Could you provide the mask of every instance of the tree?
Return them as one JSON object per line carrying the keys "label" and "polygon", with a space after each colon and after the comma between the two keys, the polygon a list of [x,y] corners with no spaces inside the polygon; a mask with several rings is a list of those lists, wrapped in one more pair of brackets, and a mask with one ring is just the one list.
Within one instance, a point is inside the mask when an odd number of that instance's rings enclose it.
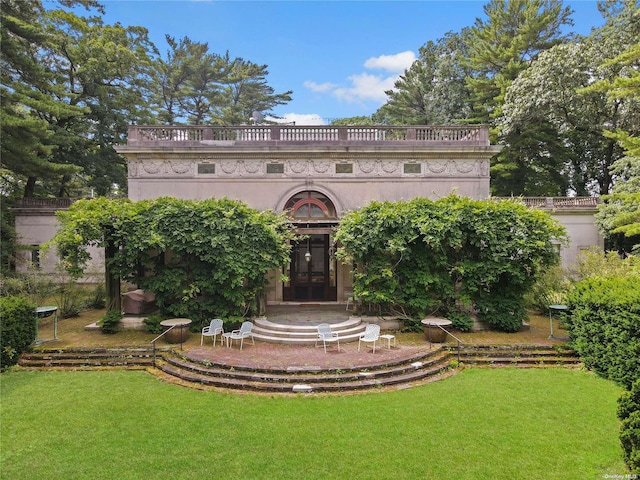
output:
{"label": "tree", "polygon": [[167,53],[167,61],[159,60],[160,91],[156,92],[162,106],[160,113],[160,118],[167,123],[173,123],[178,119],[185,120],[192,124],[200,125],[209,120],[213,107],[221,102],[221,91],[220,82],[224,81],[227,74],[224,60],[217,55],[209,52],[207,43],[195,42],[185,36],[178,42],[167,34],[166,39],[170,49]]}
{"label": "tree", "polygon": [[[546,195],[573,193],[577,195],[608,194],[614,181],[610,168],[623,154],[622,149],[606,130],[619,128],[637,131],[639,126],[638,100],[607,95],[600,85],[612,82],[630,67],[609,60],[635,44],[640,31],[635,2],[609,2],[609,8],[603,10],[607,19],[604,27],[593,30],[589,37],[578,38],[577,42],[558,45],[541,53],[532,62],[530,67],[523,71],[507,90],[503,112],[498,125],[500,134],[507,146],[497,158],[492,169],[492,187],[495,194],[504,195],[513,192],[514,179],[508,176],[517,164],[528,166],[522,173],[539,182],[545,178],[535,171],[550,172],[559,171],[569,182],[550,183]],[[523,131],[527,132],[526,140],[529,149],[521,149]]]}
{"label": "tree", "polygon": [[568,39],[561,31],[562,26],[574,24],[570,18],[571,10],[558,0],[493,0],[484,7],[487,20],[477,19],[470,33],[467,65],[472,73],[467,78],[467,84],[473,95],[473,111],[467,120],[491,125],[491,141],[503,143],[506,147],[492,159],[491,178],[492,193],[499,196],[518,195],[565,195],[569,187],[567,180],[568,172],[563,167],[570,152],[562,138],[558,138],[553,125],[542,115],[531,115],[508,131],[500,131],[496,126],[503,113],[503,106],[512,83],[529,68],[542,53]]}
{"label": "tree", "polygon": [[[614,182],[612,194],[603,197],[604,202],[599,206],[596,221],[605,237],[611,241],[614,247],[621,251],[640,253],[640,138],[639,134],[640,127],[636,125],[635,135],[621,128],[615,131],[605,129],[604,133],[607,137],[617,141],[624,151],[625,156],[615,161],[610,168]],[[619,55],[604,62],[604,66],[619,66],[619,74],[614,78],[600,79],[583,91],[605,93],[610,101],[615,102],[621,99],[640,101],[640,43],[634,42]],[[635,2],[626,2],[619,5],[620,11],[617,16],[610,19],[609,30],[618,31],[621,23],[625,32],[630,29],[626,24],[637,25],[640,21],[640,9],[635,6]]]}
{"label": "tree", "polygon": [[[586,39],[578,44],[562,44],[542,53],[531,67],[522,73],[508,90],[500,127],[502,132],[507,138],[511,138],[525,125],[531,125],[543,119],[557,137],[558,155],[554,158],[542,143],[539,153],[541,160],[558,164],[561,159],[563,173],[569,180],[569,189],[577,195],[602,194],[609,193],[613,180],[610,170],[611,165],[624,154],[622,149],[613,139],[604,137],[606,128],[621,128],[637,131],[640,119],[640,103],[629,99],[610,99],[603,93],[591,90],[581,90],[599,79],[613,79],[619,73],[619,68],[601,66],[606,55],[622,50],[625,46],[610,38],[608,42]],[[532,138],[541,137],[534,131]]]}
{"label": "tree", "polygon": [[611,194],[603,197],[603,202],[598,207],[598,211],[595,216],[595,220],[601,231],[612,247],[621,252],[640,254],[640,157],[627,156],[617,160],[611,167],[611,173],[617,180]]}
{"label": "tree", "polygon": [[169,47],[166,54],[166,60],[162,58],[157,58],[155,77],[157,81],[157,85],[152,97],[156,106],[158,119],[164,124],[175,124],[179,118],[183,117],[182,105],[183,97],[187,92],[187,82],[194,69],[193,65],[208,49],[208,45],[191,41],[187,36],[177,41],[172,37],[166,34],[165,38]]}
{"label": "tree", "polygon": [[231,60],[228,53],[222,59],[229,73],[222,85],[221,103],[214,106],[211,123],[226,125],[233,125],[246,123],[251,116],[253,111],[270,112],[274,107],[288,103],[291,99],[292,90],[277,94],[273,88],[267,84],[266,78],[268,74],[267,65],[260,65],[238,58]]}
{"label": "tree", "polygon": [[376,123],[372,117],[362,116],[357,116],[355,117],[342,118],[331,121],[330,125],[343,126],[352,126],[356,125],[361,126],[367,126],[376,125]]}
{"label": "tree", "polygon": [[430,41],[420,48],[419,57],[394,84],[394,89],[385,92],[389,99],[373,116],[376,123],[396,125],[445,124],[455,123],[468,117],[471,111],[470,93],[465,80],[472,72],[463,64],[468,50],[468,29],[463,29],[462,33],[449,32],[436,42]]}
{"label": "tree", "polygon": [[571,156],[571,151],[559,136],[555,127],[546,118],[540,117],[536,119],[532,118],[515,124],[503,138],[505,145],[502,151],[492,159],[491,172],[491,192],[497,196],[566,196],[570,190],[570,180],[567,174],[566,164]]}
{"label": "tree", "polygon": [[468,43],[468,67],[474,72],[467,79],[468,86],[472,90],[474,99],[474,110],[471,120],[481,123],[490,123],[492,119],[499,117],[507,89],[520,73],[527,69],[540,53],[564,41],[566,37],[561,32],[562,25],[573,25],[570,7],[563,7],[561,0],[492,0],[483,8],[488,20],[477,19],[470,32]]}
{"label": "tree", "polygon": [[68,105],[56,98],[53,72],[42,59],[42,53],[50,48],[50,37],[41,22],[45,12],[40,1],[26,2],[15,0],[2,0],[0,20],[1,32],[0,53],[1,70],[0,95],[2,100],[0,123],[2,141],[0,145],[2,157],[4,187],[13,190],[22,189],[24,196],[33,196],[35,192],[35,182],[37,178],[57,178],[77,172],[80,168],[55,161],[51,155],[55,148],[54,141],[55,130],[47,119],[56,115],[63,115],[69,118],[83,116],[83,108]]}
{"label": "tree", "polygon": [[[149,119],[147,102],[150,70],[154,48],[147,36],[147,30],[141,27],[124,27],[118,24],[106,26],[99,16],[79,17],[65,10],[51,10],[46,13],[44,19],[53,47],[46,60],[54,67],[54,80],[59,89],[55,94],[57,99],[71,106],[84,108],[85,114],[79,117],[55,116],[46,119],[55,129],[57,142],[53,155],[59,163],[69,163],[79,165],[89,186],[95,188],[99,195],[105,195],[111,191],[112,184],[118,184],[123,190],[126,185],[126,173],[124,160],[113,149],[114,144],[124,143],[129,123],[145,123]],[[56,195],[64,197],[64,182],[69,180],[65,177]]]}
{"label": "tree", "polygon": [[268,74],[267,65],[258,65],[240,58],[231,58],[228,51],[224,56],[209,52],[208,44],[193,41],[186,36],[177,42],[173,37],[166,36],[169,47],[166,59],[158,61],[156,74],[160,88],[154,96],[158,117],[163,123],[174,123],[178,121],[185,121],[190,124],[209,124],[234,125],[246,123],[254,111],[268,112],[276,106],[285,104],[291,100],[291,90],[277,95],[265,80]]}
{"label": "tree", "polygon": [[[94,187],[99,194],[107,193],[114,182],[124,186],[125,164],[112,148],[112,144],[122,142],[129,122],[145,118],[145,86],[149,84],[147,74],[151,45],[146,36],[146,30],[141,28],[104,25],[99,16],[82,17],[74,14],[69,8],[79,5],[97,8],[99,14],[104,12],[96,2],[85,0],[59,2],[63,8],[44,9],[40,1],[28,2],[2,0],[2,93],[3,163],[8,172],[4,176],[17,187],[22,187],[24,196],[37,195],[36,186],[42,190],[38,193],[61,196],[82,194],[82,187]],[[79,179],[81,186],[73,186]]]}

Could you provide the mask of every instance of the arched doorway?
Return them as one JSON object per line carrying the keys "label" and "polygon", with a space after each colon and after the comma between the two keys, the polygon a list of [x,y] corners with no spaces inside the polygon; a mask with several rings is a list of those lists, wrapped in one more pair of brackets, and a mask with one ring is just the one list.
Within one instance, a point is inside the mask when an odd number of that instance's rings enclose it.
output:
{"label": "arched doorway", "polygon": [[325,195],[316,191],[303,191],[291,197],[286,203],[285,211],[296,225],[298,233],[305,236],[302,240],[295,242],[292,246],[290,263],[285,272],[287,279],[283,284],[283,300],[304,302],[319,301],[335,301],[337,297],[337,280],[336,276],[337,266],[333,236],[333,230],[338,221],[335,207],[332,201]]}

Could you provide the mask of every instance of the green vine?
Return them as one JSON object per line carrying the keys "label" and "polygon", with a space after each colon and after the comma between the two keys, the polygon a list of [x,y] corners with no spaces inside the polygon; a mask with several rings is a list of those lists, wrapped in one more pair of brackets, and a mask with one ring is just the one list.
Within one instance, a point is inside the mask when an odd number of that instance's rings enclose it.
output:
{"label": "green vine", "polygon": [[354,292],[361,302],[390,306],[402,316],[416,319],[431,314],[448,315],[454,318],[462,329],[470,328],[469,311],[473,312],[481,319],[504,331],[518,331],[526,314],[523,295],[530,288],[538,274],[559,260],[554,242],[566,240],[565,229],[543,211],[530,209],[517,201],[478,201],[452,195],[437,201],[419,198],[406,202],[375,202],[344,217],[335,237],[342,243],[337,256],[343,260],[353,262],[356,267],[354,278]]}
{"label": "green vine", "polygon": [[224,198],[199,201],[189,201],[165,197],[135,203],[125,200],[108,200],[103,198],[75,202],[68,211],[60,213],[62,229],[54,239],[67,270],[74,275],[81,275],[88,259],[87,247],[91,245],[102,246],[112,245],[116,247],[109,266],[119,277],[155,294],[157,304],[164,315],[192,318],[193,328],[198,329],[212,317],[242,316],[258,313],[257,299],[261,296],[266,285],[266,275],[270,270],[277,269],[289,260],[289,241],[293,236],[285,217],[269,211],[259,212],[248,207],[241,202]]}

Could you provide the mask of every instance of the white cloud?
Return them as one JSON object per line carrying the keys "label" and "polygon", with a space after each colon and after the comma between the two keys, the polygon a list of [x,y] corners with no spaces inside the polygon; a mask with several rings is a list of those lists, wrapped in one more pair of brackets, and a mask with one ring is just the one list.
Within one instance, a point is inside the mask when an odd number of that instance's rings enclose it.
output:
{"label": "white cloud", "polygon": [[384,77],[377,75],[373,75],[366,73],[353,75],[348,78],[352,85],[348,87],[337,88],[333,90],[332,94],[341,100],[349,102],[354,102],[372,100],[380,103],[384,103],[387,97],[385,91],[392,88],[398,76]]}
{"label": "white cloud", "polygon": [[310,126],[325,125],[325,121],[317,114],[306,114],[286,113],[280,119],[268,118],[279,123],[294,123],[299,126]]}
{"label": "white cloud", "polygon": [[321,84],[311,81],[305,81],[303,84],[305,87],[315,92],[319,92],[320,93],[330,91],[338,87],[335,84],[328,82]]}
{"label": "white cloud", "polygon": [[406,51],[393,55],[383,55],[376,57],[369,58],[364,64],[365,68],[372,69],[380,69],[396,73],[403,73],[408,68],[409,68],[416,59],[414,52],[410,51]]}
{"label": "white cloud", "polygon": [[329,82],[319,83],[312,81],[304,81],[304,86],[314,92],[322,94],[329,94],[342,101],[353,103],[360,103],[371,101],[381,105],[385,102],[387,98],[385,91],[392,89],[397,78],[417,59],[413,51],[407,51],[392,55],[383,55],[367,59],[363,66],[369,70],[382,70],[392,73],[391,75],[378,75],[365,72],[354,74],[349,76],[345,85],[337,85]]}

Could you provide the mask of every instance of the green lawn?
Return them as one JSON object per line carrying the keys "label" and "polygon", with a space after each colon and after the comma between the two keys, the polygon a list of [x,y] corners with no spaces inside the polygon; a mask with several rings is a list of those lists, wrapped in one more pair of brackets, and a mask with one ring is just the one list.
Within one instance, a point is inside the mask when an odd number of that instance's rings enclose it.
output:
{"label": "green lawn", "polygon": [[616,403],[620,388],[587,372],[558,369],[469,369],[449,379],[407,390],[338,396],[277,397],[197,391],[165,383],[143,372],[118,371],[100,372],[41,372],[11,371],[0,375],[1,407],[0,479],[119,479],[325,479],[329,478],[370,479],[594,479],[626,474],[619,445]]}

